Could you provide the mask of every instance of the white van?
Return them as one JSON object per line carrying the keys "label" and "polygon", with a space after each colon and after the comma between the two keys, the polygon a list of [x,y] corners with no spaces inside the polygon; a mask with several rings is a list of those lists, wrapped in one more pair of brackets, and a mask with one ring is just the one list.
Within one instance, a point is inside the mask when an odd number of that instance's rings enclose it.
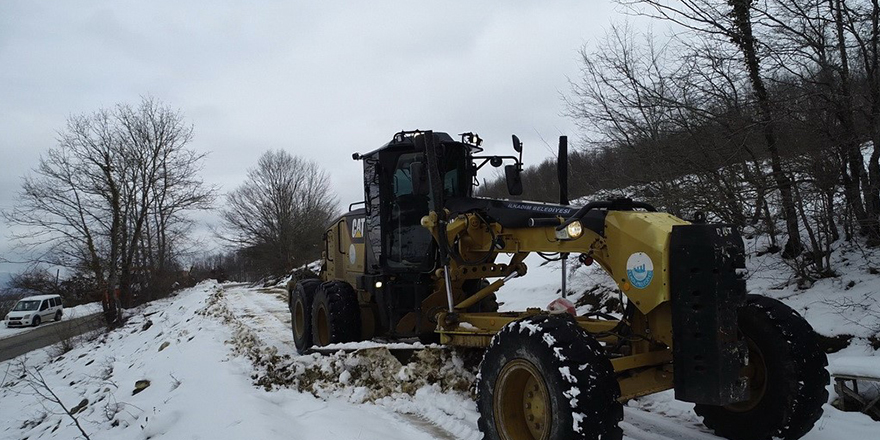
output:
{"label": "white van", "polygon": [[62,301],[59,295],[39,295],[20,299],[7,315],[5,321],[7,327],[27,326],[30,325],[37,326],[42,322],[52,319],[56,321],[62,320],[63,308]]}

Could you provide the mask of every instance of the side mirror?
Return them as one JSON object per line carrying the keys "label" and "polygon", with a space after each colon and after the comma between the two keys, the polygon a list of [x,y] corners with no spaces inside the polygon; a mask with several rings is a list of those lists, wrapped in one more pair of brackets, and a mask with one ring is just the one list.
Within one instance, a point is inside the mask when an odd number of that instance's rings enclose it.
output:
{"label": "side mirror", "polygon": [[428,195],[430,187],[428,183],[426,167],[423,162],[412,162],[409,167],[412,179],[412,184],[413,194],[418,195]]}
{"label": "side mirror", "polygon": [[504,168],[505,170],[506,182],[509,195],[521,195],[523,192],[523,187],[521,177],[521,173],[518,165],[508,165]]}
{"label": "side mirror", "polygon": [[505,175],[509,195],[520,195],[523,193],[523,189],[521,177],[522,165],[522,155],[523,145],[519,138],[514,133],[512,136],[513,149],[517,152],[519,156],[515,165],[509,165],[505,166]]}
{"label": "side mirror", "polygon": [[512,141],[514,150],[518,153],[522,153],[522,145],[523,145],[519,138],[515,134],[513,135],[512,136]]}

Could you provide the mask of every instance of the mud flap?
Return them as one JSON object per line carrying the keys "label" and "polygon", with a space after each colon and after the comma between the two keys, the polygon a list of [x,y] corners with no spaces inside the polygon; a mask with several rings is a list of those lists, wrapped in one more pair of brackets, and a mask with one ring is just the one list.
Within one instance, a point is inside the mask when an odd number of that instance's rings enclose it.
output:
{"label": "mud flap", "polygon": [[745,282],[738,270],[745,267],[743,240],[736,229],[729,225],[715,224],[693,224],[673,227],[670,245],[670,272],[673,334],[674,386],[676,399],[691,402],[710,405],[726,405],[748,399],[747,380],[739,375],[747,355],[747,347],[738,332],[737,310],[745,304],[746,293]]}

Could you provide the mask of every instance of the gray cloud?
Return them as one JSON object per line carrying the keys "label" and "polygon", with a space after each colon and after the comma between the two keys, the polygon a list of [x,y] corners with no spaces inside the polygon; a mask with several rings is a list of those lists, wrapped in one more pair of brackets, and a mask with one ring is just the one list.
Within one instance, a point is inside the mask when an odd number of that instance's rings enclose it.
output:
{"label": "gray cloud", "polygon": [[[239,184],[264,150],[281,148],[316,161],[329,170],[343,206],[361,199],[360,164],[349,159],[352,152],[376,149],[400,129],[432,129],[451,132],[475,131],[484,136],[489,152],[509,151],[509,135],[515,131],[526,142],[526,161],[535,163],[550,155],[541,138],[553,144],[558,134],[575,134],[573,124],[563,116],[559,93],[568,90],[566,78],[577,76],[579,46],[600,36],[614,15],[610,0],[489,2],[335,1],[90,2],[0,1],[0,184],[0,209],[13,205],[20,179],[52,145],[69,115],[89,112],[121,102],[136,103],[141,95],[151,95],[180,109],[195,127],[194,148],[210,153],[202,177],[228,191]],[[0,240],[0,255],[9,254],[9,243]]]}

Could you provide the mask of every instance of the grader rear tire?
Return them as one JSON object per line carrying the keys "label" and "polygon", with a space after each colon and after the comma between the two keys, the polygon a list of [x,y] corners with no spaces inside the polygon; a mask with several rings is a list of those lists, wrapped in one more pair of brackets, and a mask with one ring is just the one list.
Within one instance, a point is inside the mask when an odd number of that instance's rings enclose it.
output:
{"label": "grader rear tire", "polygon": [[750,379],[750,400],[725,406],[696,405],[695,410],[703,419],[705,425],[714,430],[716,434],[734,440],[763,440],[774,438],[789,440],[799,439],[809,431],[822,414],[822,405],[827,402],[829,377],[825,368],[827,361],[825,354],[819,347],[815,332],[806,320],[786,305],[776,300],[758,295],[748,295],[746,305],[739,311],[738,324],[748,343],[750,364],[743,370]]}
{"label": "grader rear tire", "polygon": [[538,315],[508,324],[495,336],[482,361],[477,385],[479,417],[478,425],[486,440],[545,440],[549,439],[600,440],[619,440],[623,436],[618,424],[623,415],[622,405],[617,401],[620,391],[610,362],[599,343],[582,329],[567,315]]}
{"label": "grader rear tire", "polygon": [[360,340],[361,332],[360,310],[355,290],[347,282],[336,280],[324,283],[317,289],[312,306],[312,338],[314,345],[323,346],[330,344],[356,341]]}
{"label": "grader rear tire", "polygon": [[305,279],[298,282],[289,293],[289,307],[291,314],[291,320],[293,339],[298,353],[303,354],[313,345],[312,334],[312,324],[311,313],[313,300],[316,290],[321,286],[321,281],[317,279]]}

